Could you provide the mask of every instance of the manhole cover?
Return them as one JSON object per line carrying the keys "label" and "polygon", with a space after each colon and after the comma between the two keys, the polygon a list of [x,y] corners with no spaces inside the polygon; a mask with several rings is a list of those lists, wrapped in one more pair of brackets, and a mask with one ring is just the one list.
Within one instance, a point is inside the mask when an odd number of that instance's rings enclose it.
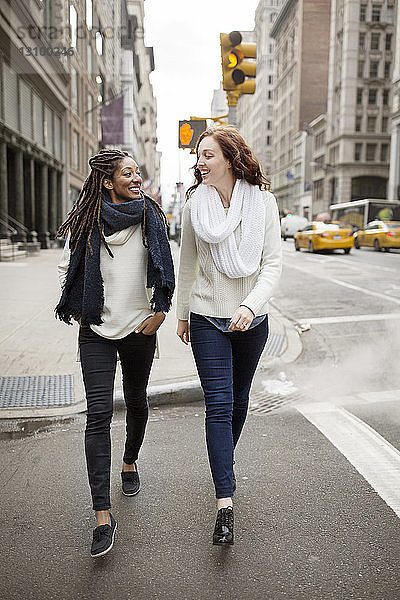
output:
{"label": "manhole cover", "polygon": [[74,403],[74,397],[73,374],[65,375],[43,376],[24,376],[0,377],[0,408],[33,407],[60,406],[69,405]]}
{"label": "manhole cover", "polygon": [[280,408],[284,406],[304,399],[303,394],[296,392],[286,395],[265,393],[267,392],[257,392],[251,395],[249,409],[250,412],[264,414]]}
{"label": "manhole cover", "polygon": [[269,336],[265,347],[264,354],[271,356],[279,356],[282,352],[283,345],[285,340],[285,335],[272,333]]}

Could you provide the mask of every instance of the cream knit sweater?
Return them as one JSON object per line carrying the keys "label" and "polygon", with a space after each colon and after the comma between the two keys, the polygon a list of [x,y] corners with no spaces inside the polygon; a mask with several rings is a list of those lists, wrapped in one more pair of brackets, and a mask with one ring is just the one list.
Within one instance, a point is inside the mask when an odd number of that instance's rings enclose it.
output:
{"label": "cream knit sweater", "polygon": [[[135,225],[115,233],[105,238],[114,256],[111,259],[103,243],[100,249],[100,268],[104,286],[104,306],[102,315],[103,323],[99,325],[90,325],[91,329],[96,333],[108,339],[119,339],[128,335],[149,316],[154,314],[150,307],[149,296],[146,287],[147,259],[147,249],[143,246],[141,229],[140,225]],[[61,287],[67,274],[70,256],[69,240],[67,241],[58,266],[59,276]]]}
{"label": "cream knit sweater", "polygon": [[[190,312],[212,317],[230,318],[241,303],[251,309],[256,317],[268,313],[268,303],[278,283],[281,273],[282,257],[279,215],[275,197],[272,193],[265,191],[264,195],[266,207],[266,219],[263,250],[259,267],[254,273],[247,277],[232,279],[217,270],[211,255],[210,246],[196,235],[191,222],[190,211],[190,198],[184,208],[182,218],[182,235],[178,281],[176,314],[178,319],[187,320]],[[241,224],[234,232],[237,243],[239,242],[241,233]]]}

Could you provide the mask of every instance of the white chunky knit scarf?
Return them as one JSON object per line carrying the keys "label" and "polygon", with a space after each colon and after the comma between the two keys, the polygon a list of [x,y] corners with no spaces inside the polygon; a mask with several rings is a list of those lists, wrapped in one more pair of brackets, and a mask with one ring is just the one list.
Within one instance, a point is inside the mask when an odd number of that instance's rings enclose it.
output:
{"label": "white chunky knit scarf", "polygon": [[[233,191],[229,209],[226,213],[217,191],[213,186],[200,184],[195,191],[191,199],[191,220],[195,232],[202,240],[209,243],[213,260],[217,269],[231,278],[247,277],[256,271],[259,267],[264,243],[265,221],[265,202],[262,191],[257,187],[241,179],[236,181]],[[238,246],[236,242],[234,232],[241,222],[241,238]]]}

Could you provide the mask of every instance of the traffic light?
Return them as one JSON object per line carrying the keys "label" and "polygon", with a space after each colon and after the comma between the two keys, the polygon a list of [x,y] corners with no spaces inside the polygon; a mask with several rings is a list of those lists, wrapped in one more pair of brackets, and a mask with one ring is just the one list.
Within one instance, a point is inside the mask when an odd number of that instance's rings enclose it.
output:
{"label": "traffic light", "polygon": [[246,60],[256,58],[256,43],[242,43],[242,34],[238,31],[234,31],[228,34],[220,33],[221,57],[223,81],[223,89],[226,91],[234,91],[243,94],[253,94],[255,90],[256,65],[255,60]]}
{"label": "traffic light", "polygon": [[179,148],[188,148],[192,149],[195,148],[198,139],[202,132],[207,129],[207,123],[205,119],[192,119],[190,120],[183,120],[179,121],[178,144]]}

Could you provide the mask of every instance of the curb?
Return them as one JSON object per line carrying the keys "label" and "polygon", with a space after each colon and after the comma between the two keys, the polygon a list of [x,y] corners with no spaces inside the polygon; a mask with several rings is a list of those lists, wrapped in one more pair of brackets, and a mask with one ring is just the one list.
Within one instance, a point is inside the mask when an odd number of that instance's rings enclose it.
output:
{"label": "curb", "polygon": [[[191,403],[200,401],[204,398],[198,377],[197,379],[186,380],[170,383],[148,386],[148,400],[151,407],[156,406]],[[74,404],[60,407],[32,408],[18,408],[0,409],[0,423],[4,424],[12,420],[39,421],[45,419],[62,420],[68,417],[72,417],[86,411],[86,401],[82,400]],[[271,303],[270,318],[274,325],[273,329],[285,336],[285,347],[279,356],[262,355],[260,362],[269,362],[277,359],[287,364],[296,361],[302,350],[302,345],[299,334],[295,327],[295,323],[282,314],[276,306]],[[116,389],[114,395],[114,410],[120,410],[125,407],[122,390]]]}

